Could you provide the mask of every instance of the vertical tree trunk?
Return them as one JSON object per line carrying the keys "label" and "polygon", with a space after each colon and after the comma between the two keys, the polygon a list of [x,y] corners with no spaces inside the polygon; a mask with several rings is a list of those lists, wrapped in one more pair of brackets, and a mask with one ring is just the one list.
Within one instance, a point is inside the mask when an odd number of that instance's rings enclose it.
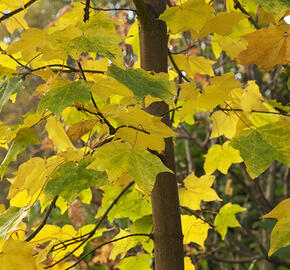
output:
{"label": "vertical tree trunk", "polygon": [[[155,259],[155,270],[180,270],[184,269],[183,248],[183,237],[181,227],[177,186],[175,175],[168,173],[162,173],[157,176],[157,179],[151,195],[152,202],[153,224],[154,249]],[[134,1],[137,8],[137,12],[139,17],[139,27],[141,66],[145,70],[157,72],[167,72],[168,68],[168,51],[167,46],[168,40],[166,23],[156,20],[166,7],[166,0],[139,0]],[[163,161],[171,170],[175,171],[174,152],[172,138],[164,140],[166,144]],[[147,108],[147,111],[155,115],[160,115],[168,111],[168,105],[163,102],[155,102]],[[170,125],[169,114],[167,114],[163,120],[166,124]]]}

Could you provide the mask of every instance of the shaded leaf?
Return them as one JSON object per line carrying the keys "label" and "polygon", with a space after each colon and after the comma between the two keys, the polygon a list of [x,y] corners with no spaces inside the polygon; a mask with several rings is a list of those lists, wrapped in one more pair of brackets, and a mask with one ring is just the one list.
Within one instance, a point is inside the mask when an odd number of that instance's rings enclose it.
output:
{"label": "shaded leaf", "polygon": [[87,103],[90,99],[90,93],[88,87],[81,81],[76,81],[49,90],[46,94],[41,100],[39,104],[39,109],[42,111],[46,109],[50,110],[50,111],[59,116],[66,107],[71,106],[74,102]]}
{"label": "shaded leaf", "polygon": [[112,77],[129,88],[137,99],[140,100],[147,95],[151,95],[153,97],[157,97],[166,100],[171,99],[173,96],[170,91],[170,83],[166,79],[151,75],[144,70],[140,69],[134,69],[130,68],[126,71],[118,67],[114,66],[109,66],[107,73],[108,76]]}
{"label": "shaded leaf", "polygon": [[1,178],[2,178],[5,172],[7,167],[10,163],[10,162],[15,161],[17,157],[21,152],[25,150],[28,145],[37,144],[38,144],[38,139],[35,130],[32,128],[23,128],[18,132],[16,137],[12,144],[11,145],[3,161],[2,162],[0,169]]}
{"label": "shaded leaf", "polygon": [[77,164],[73,162],[69,162],[61,166],[57,171],[52,174],[50,179],[45,189],[45,194],[51,198],[57,195],[61,195],[66,201],[70,203],[78,196],[81,191],[94,186],[102,186],[106,181],[107,177],[105,172],[98,172],[94,170],[85,168],[88,164],[86,159]]}
{"label": "shaded leaf", "polygon": [[22,80],[16,77],[10,79],[4,78],[0,83],[0,112],[1,112],[3,105],[9,100],[10,96],[16,93],[17,93],[23,89]]}
{"label": "shaded leaf", "polygon": [[115,141],[107,144],[97,149],[94,155],[95,159],[92,163],[88,168],[93,168],[99,170],[107,170],[109,177],[112,181],[117,181],[118,177],[125,173],[129,174],[135,181],[138,186],[145,194],[149,194],[151,191],[155,182],[157,174],[161,172],[170,172],[170,170],[163,165],[159,158],[145,150],[137,149],[132,148],[129,144]]}
{"label": "shaded leaf", "polygon": [[243,130],[238,136],[234,137],[231,143],[232,146],[240,151],[240,155],[243,159],[246,165],[249,175],[253,178],[255,178],[265,171],[269,167],[272,160],[276,160],[281,162],[290,167],[290,122],[281,120],[276,122],[254,129]]}
{"label": "shaded leaf", "polygon": [[0,239],[6,239],[9,237],[10,233],[16,230],[18,225],[27,214],[27,209],[26,207],[22,208],[14,207],[9,207],[6,211],[0,214]]}

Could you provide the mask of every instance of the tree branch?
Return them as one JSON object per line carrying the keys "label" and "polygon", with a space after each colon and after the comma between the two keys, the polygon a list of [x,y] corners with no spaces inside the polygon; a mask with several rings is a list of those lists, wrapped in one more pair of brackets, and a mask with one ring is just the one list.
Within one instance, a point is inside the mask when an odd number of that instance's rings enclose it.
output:
{"label": "tree branch", "polygon": [[18,8],[6,14],[5,14],[1,17],[0,18],[0,22],[1,22],[20,12],[24,10],[38,0],[31,0],[29,1],[25,4],[23,8],[21,7],[22,8]]}
{"label": "tree branch", "polygon": [[92,254],[98,249],[108,244],[122,240],[130,237],[139,236],[146,236],[152,239],[152,235],[151,234],[147,234],[137,233],[136,234],[132,234],[128,235],[118,238],[105,242],[99,245],[89,252],[83,256],[77,261],[74,264],[64,270],[68,270],[72,268],[78,264],[88,256],[91,254]]}
{"label": "tree branch", "polygon": [[238,0],[234,0],[235,6],[234,6],[235,8],[240,10],[243,13],[248,16],[248,19],[253,25],[256,29],[260,29],[259,25],[256,22],[251,16],[244,8]]}
{"label": "tree branch", "polygon": [[[66,255],[65,256],[54,263],[44,268],[46,269],[50,268],[56,265],[64,260],[69,257],[77,250],[83,245],[92,237],[103,222],[104,221],[111,210],[117,203],[119,200],[127,191],[134,183],[133,181],[126,186],[114,200],[108,208],[104,214],[95,226],[93,230],[86,234],[80,237],[70,239],[69,241],[85,237],[79,245]],[[66,248],[69,245],[76,243],[74,242],[63,246]],[[51,252],[54,251],[54,247],[58,245],[60,245],[58,244],[57,244],[52,247]],[[62,242],[62,243],[59,244],[65,244]]]}
{"label": "tree branch", "polygon": [[133,0],[133,1],[135,5],[137,14],[141,20],[142,19],[147,20],[148,16],[148,15],[145,3],[144,4],[143,0]]}
{"label": "tree branch", "polygon": [[59,196],[58,194],[57,196],[55,196],[53,200],[49,206],[41,223],[37,228],[29,237],[24,240],[28,242],[30,241],[38,234],[45,225],[51,212],[55,206],[55,204]]}

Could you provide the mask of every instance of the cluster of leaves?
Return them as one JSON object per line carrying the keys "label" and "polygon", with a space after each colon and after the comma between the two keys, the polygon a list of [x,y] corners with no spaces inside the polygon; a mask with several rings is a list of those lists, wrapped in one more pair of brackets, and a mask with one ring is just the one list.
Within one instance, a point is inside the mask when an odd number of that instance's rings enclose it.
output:
{"label": "cluster of leaves", "polygon": [[[84,22],[84,4],[75,1],[63,10],[58,19],[43,29],[28,27],[24,16],[35,1],[22,1],[0,0],[1,23],[11,35],[19,30],[19,36],[8,44],[0,41],[0,109],[22,91],[24,82],[36,76],[42,80],[34,92],[39,100],[37,109],[24,114],[17,125],[0,124],[0,145],[8,150],[0,168],[1,178],[9,174],[9,208],[0,208],[0,262],[3,269],[37,269],[70,269],[81,263],[98,249],[110,243],[115,243],[110,255],[111,260],[122,260],[117,267],[121,269],[150,268],[153,247],[150,196],[157,175],[162,172],[174,173],[160,161],[165,146],[164,139],[178,135],[179,127],[195,125],[194,120],[201,116],[212,123],[210,138],[219,138],[207,151],[200,178],[190,170],[179,186],[180,205],[183,213],[181,218],[185,245],[197,244],[196,252],[204,249],[209,230],[213,228],[224,240],[229,228],[241,226],[234,214],[248,210],[236,204],[225,203],[212,187],[218,171],[225,175],[233,164],[244,162],[247,174],[254,179],[261,175],[275,160],[290,167],[290,136],[289,107],[274,100],[263,97],[256,82],[249,79],[244,85],[234,74],[241,67],[255,64],[264,71],[276,70],[287,75],[287,65],[290,60],[290,30],[283,18],[290,14],[288,2],[280,1],[280,5],[272,5],[273,1],[226,1],[226,11],[221,11],[216,1],[192,0],[172,2],[159,19],[166,22],[170,36],[170,65],[169,74],[152,74],[141,69],[135,55],[133,61],[134,68],[124,61],[125,44],[132,46],[134,54],[139,57],[139,42],[137,20],[127,33],[123,22],[111,19],[108,13],[90,10],[89,19]],[[75,228],[71,225],[58,226],[47,224],[47,219],[56,205],[64,214],[77,200],[89,205],[97,189],[102,192],[101,205],[95,213],[96,221]],[[280,248],[289,245],[290,199],[285,199],[263,217],[279,219],[272,232],[270,250],[253,259],[267,259]],[[37,148],[46,136],[54,143],[51,153],[38,156],[32,155],[12,175],[7,169],[27,147],[33,145]],[[161,100],[169,104],[173,129],[161,122],[163,115],[153,116],[144,109],[153,102]],[[210,59],[190,53],[196,41],[211,42],[214,57]],[[42,212],[47,208],[44,218],[38,226],[28,227],[27,218],[39,204]],[[217,59],[225,54],[234,62],[232,70],[217,75]],[[204,211],[205,201],[219,206],[212,225]],[[185,257],[185,269],[194,269],[190,257]],[[134,246],[140,255],[135,257],[125,256]],[[98,239],[110,235],[110,240],[97,244]],[[112,234],[112,225],[123,228]],[[254,20],[252,14],[258,10],[259,21]],[[182,40],[191,42],[182,50]],[[283,262],[277,259],[271,259],[278,264]]]}

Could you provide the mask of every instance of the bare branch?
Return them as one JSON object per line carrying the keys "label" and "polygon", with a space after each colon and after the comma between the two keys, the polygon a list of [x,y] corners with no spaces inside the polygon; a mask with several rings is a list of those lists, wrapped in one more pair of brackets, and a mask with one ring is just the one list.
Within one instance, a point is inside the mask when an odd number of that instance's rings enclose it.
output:
{"label": "bare branch", "polygon": [[1,17],[0,18],[0,22],[1,22],[20,12],[24,10],[38,0],[31,0],[27,2],[23,7],[24,8],[20,7],[22,8],[18,8],[6,14],[5,14]]}

